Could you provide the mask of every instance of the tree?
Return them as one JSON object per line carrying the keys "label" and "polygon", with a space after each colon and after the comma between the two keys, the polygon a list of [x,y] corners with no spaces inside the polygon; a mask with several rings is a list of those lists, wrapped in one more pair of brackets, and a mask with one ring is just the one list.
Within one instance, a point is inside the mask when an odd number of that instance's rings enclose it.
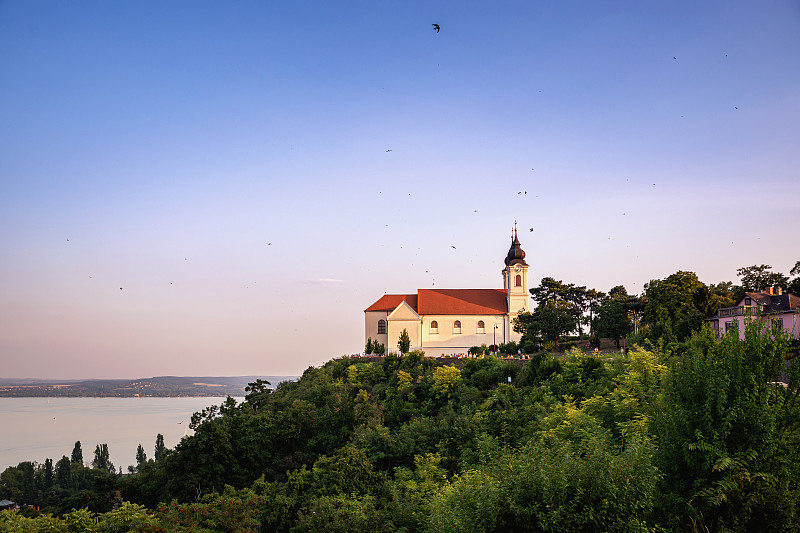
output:
{"label": "tree", "polygon": [[43,483],[45,489],[49,489],[53,485],[54,475],[53,460],[47,457],[44,464],[43,475]]}
{"label": "tree", "polygon": [[788,285],[788,277],[782,274],[771,271],[772,267],[763,263],[762,265],[755,265],[748,267],[738,268],[737,275],[741,278],[742,288],[747,292],[758,292],[776,286],[786,289]]}
{"label": "tree", "polygon": [[610,298],[598,309],[594,327],[597,334],[614,340],[618,349],[620,346],[620,338],[626,336],[632,329],[628,314],[624,300]]}
{"label": "tree", "polygon": [[156,438],[156,442],[154,450],[154,457],[156,461],[159,461],[163,456],[166,449],[164,442],[164,438],[162,434],[158,433]]}
{"label": "tree", "polygon": [[55,482],[58,487],[66,490],[71,488],[72,482],[70,463],[70,459],[65,455],[56,463],[55,472]]}
{"label": "tree", "polygon": [[[694,530],[711,531],[781,531],[797,529],[800,469],[796,456],[800,410],[800,365],[786,366],[788,336],[774,332],[764,332],[760,323],[755,321],[746,326],[744,342],[738,336],[726,335],[718,340],[709,329],[692,337],[683,356],[671,362],[661,398],[652,411],[652,429],[659,443],[654,462],[664,476],[661,485],[661,501],[656,507],[665,517],[684,516],[688,509],[696,515],[685,518],[683,530],[690,530],[689,517],[698,525]],[[787,372],[785,385],[776,385],[775,380],[783,371]]]}
{"label": "tree", "polygon": [[560,280],[556,280],[551,277],[543,277],[539,286],[531,288],[530,291],[532,298],[539,304],[549,301],[557,302],[566,300],[569,292],[574,285],[569,285],[565,284]]}
{"label": "tree", "polygon": [[81,443],[80,441],[76,441],[71,455],[71,462],[74,463],[79,464],[83,467],[83,457]]}
{"label": "tree", "polygon": [[437,367],[433,370],[433,390],[439,394],[448,397],[453,393],[460,382],[461,376],[461,370],[452,365],[447,366]]}
{"label": "tree", "polygon": [[384,355],[385,353],[385,345],[376,341],[373,344],[373,352],[377,355]]}
{"label": "tree", "polygon": [[137,471],[146,461],[146,454],[143,447],[140,442],[137,448],[136,457],[137,467]]}
{"label": "tree", "polygon": [[98,444],[95,449],[94,458],[92,462],[92,467],[95,469],[107,471],[115,475],[116,471],[115,467],[111,461],[107,444],[103,443],[104,444]]}
{"label": "tree", "polygon": [[800,261],[797,261],[793,267],[790,271],[790,275],[797,276],[791,281],[786,288],[787,292],[796,296],[800,296]]}
{"label": "tree", "polygon": [[566,294],[566,300],[573,306],[576,317],[576,321],[580,340],[583,340],[582,329],[583,318],[589,306],[589,292],[585,286],[579,286],[569,285]]}
{"label": "tree", "polygon": [[410,348],[410,338],[408,333],[406,329],[404,328],[399,337],[398,344],[397,344],[399,351],[400,349],[401,354],[407,354]]}
{"label": "tree", "polygon": [[529,341],[538,336],[545,340],[552,341],[557,345],[558,337],[580,326],[581,317],[588,302],[586,287],[577,287],[573,284],[566,284],[551,277],[543,277],[539,286],[530,289],[531,297],[537,302],[537,306],[533,313],[521,313],[515,321],[515,331],[528,334]]}
{"label": "tree", "polygon": [[668,341],[675,340],[682,341],[689,337],[692,332],[700,329],[704,316],[695,305],[695,293],[704,285],[699,280],[694,272],[679,271],[662,280],[652,280],[645,285],[645,296],[647,301],[644,308],[644,322],[649,325],[653,334],[657,338],[664,337]]}
{"label": "tree", "polygon": [[574,329],[576,320],[569,303],[548,300],[541,303],[533,313],[520,313],[514,320],[514,330],[523,334],[522,343],[533,341],[537,339],[553,342],[557,348],[560,336]]}
{"label": "tree", "polygon": [[586,293],[588,311],[589,311],[588,323],[590,328],[590,337],[594,336],[593,325],[594,311],[602,304],[606,297],[606,294],[595,289],[589,289]]}
{"label": "tree", "polygon": [[272,393],[272,389],[270,387],[271,383],[265,380],[257,379],[255,382],[249,383],[245,388],[246,393],[245,398],[245,402],[255,409],[257,410],[263,406],[266,405]]}
{"label": "tree", "polygon": [[373,340],[369,337],[366,344],[365,349],[365,355],[369,355],[373,353],[374,349],[374,347]]}
{"label": "tree", "polygon": [[733,306],[736,302],[734,298],[732,282],[722,282],[717,284],[704,285],[695,292],[694,299],[695,307],[707,318],[715,315],[720,308],[729,307]]}

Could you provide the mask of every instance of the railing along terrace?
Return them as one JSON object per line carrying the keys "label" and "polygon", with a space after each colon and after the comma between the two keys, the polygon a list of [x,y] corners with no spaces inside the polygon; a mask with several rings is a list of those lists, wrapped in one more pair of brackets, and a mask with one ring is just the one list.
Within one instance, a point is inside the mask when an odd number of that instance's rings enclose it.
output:
{"label": "railing along terrace", "polygon": [[757,306],[741,306],[735,307],[723,308],[719,310],[719,317],[725,317],[740,316],[744,315],[747,316],[751,316],[757,313]]}

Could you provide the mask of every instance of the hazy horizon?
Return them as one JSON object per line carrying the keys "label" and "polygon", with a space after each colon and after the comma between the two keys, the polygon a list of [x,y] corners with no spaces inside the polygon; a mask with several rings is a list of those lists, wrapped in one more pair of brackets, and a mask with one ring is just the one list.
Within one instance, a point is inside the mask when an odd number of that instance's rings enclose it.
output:
{"label": "hazy horizon", "polygon": [[419,288],[498,288],[512,228],[517,221],[532,286],[546,276],[606,291],[619,283],[638,295],[647,281],[689,269],[705,283],[737,282],[737,268],[764,263],[785,274],[800,259],[796,223],[800,216],[797,174],[800,163],[800,4],[789,1],[564,3],[443,1],[240,3],[68,3],[9,1],[0,3],[0,67],[7,83],[0,84],[0,345],[4,377],[128,379],[131,375],[300,375],[305,368],[363,350],[364,310],[384,293],[413,293]]}

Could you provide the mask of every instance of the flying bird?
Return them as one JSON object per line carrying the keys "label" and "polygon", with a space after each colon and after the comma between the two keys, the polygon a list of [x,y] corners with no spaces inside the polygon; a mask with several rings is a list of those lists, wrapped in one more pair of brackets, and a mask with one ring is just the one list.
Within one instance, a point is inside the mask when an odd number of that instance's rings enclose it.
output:
{"label": "flying bird", "polygon": [[434,23],[433,25],[432,23],[433,29],[435,29],[438,34],[440,30],[440,26],[438,24]]}
{"label": "flying bird", "polygon": [[456,247],[451,245],[451,248],[456,249]]}
{"label": "flying bird", "polygon": [[391,152],[392,150],[391,149],[387,149],[386,152]]}

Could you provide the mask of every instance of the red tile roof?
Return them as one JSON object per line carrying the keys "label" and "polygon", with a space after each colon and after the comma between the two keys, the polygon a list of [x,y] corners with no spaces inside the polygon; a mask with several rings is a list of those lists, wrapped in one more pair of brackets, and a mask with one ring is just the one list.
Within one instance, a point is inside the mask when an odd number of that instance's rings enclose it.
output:
{"label": "red tile roof", "polygon": [[507,292],[503,289],[418,289],[419,306],[417,312],[421,315],[484,315],[503,314],[507,313]]}
{"label": "red tile roof", "polygon": [[417,294],[402,295],[393,295],[387,294],[383,296],[364,311],[382,311],[391,312],[405,300],[419,315],[494,315],[507,313],[507,291],[503,289],[419,289]]}
{"label": "red tile roof", "polygon": [[401,302],[406,301],[416,312],[417,310],[418,297],[416,294],[402,295],[394,295],[386,294],[365,310],[365,312],[370,311],[385,311],[390,312],[397,308],[397,307]]}

